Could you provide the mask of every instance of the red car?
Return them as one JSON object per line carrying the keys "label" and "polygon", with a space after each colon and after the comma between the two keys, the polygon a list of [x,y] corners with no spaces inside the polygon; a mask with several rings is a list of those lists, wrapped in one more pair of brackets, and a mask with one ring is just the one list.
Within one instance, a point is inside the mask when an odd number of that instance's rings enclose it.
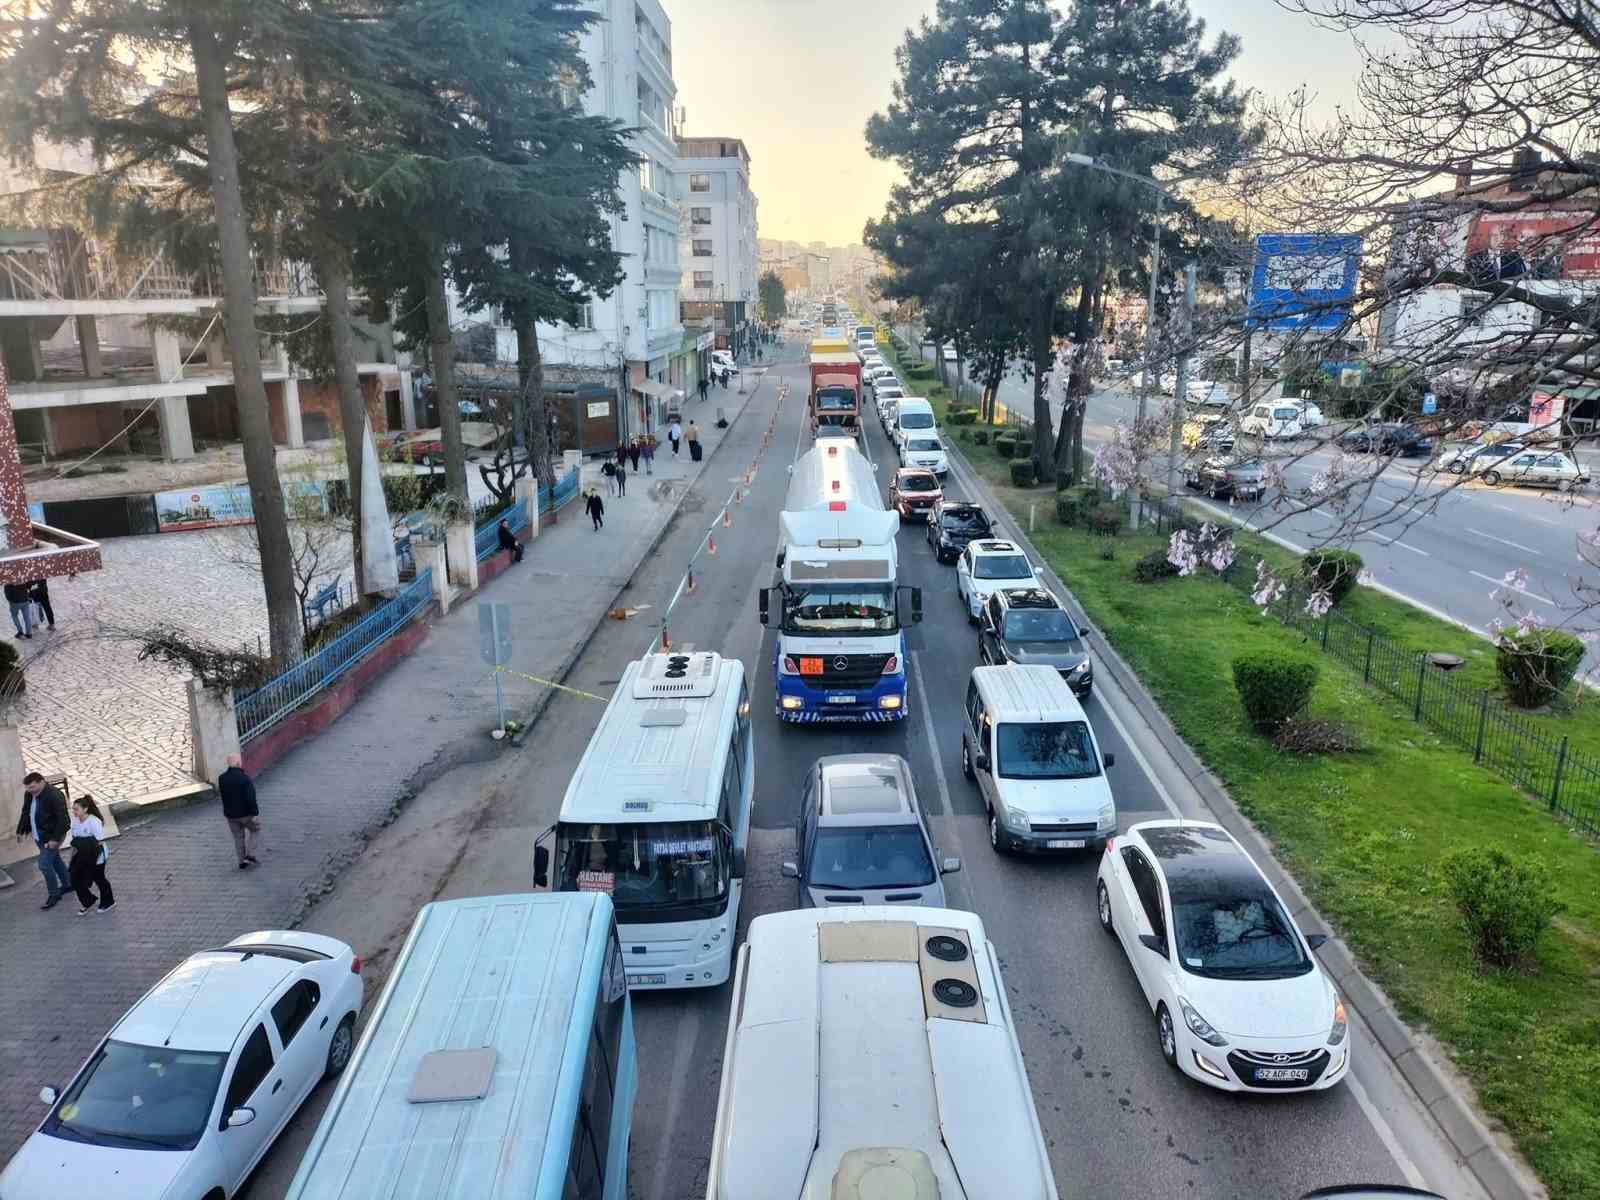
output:
{"label": "red car", "polygon": [[942,500],[942,487],[933,472],[924,468],[902,468],[897,470],[891,484],[889,498],[891,507],[900,513],[902,519],[926,521],[935,504]]}

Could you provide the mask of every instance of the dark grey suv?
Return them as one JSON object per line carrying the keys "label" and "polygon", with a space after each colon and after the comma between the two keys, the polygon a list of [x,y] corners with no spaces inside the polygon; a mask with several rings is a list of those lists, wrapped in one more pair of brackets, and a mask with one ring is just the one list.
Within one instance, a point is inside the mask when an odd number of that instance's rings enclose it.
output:
{"label": "dark grey suv", "polygon": [[1080,701],[1089,698],[1093,685],[1093,664],[1084,640],[1088,630],[1076,625],[1053,594],[1042,589],[1023,588],[999,590],[988,599],[980,616],[978,657],[981,664],[996,665],[1019,664],[1052,666],[1056,668]]}

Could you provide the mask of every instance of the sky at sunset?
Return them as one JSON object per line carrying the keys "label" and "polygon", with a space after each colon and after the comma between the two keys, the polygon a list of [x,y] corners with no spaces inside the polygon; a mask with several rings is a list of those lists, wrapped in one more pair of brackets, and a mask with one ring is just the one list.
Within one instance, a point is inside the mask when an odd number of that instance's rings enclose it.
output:
{"label": "sky at sunset", "polygon": [[[673,57],[679,104],[688,114],[682,131],[689,136],[732,136],[744,139],[752,157],[752,186],[758,198],[761,237],[841,245],[859,242],[865,219],[881,215],[896,169],[867,155],[863,133],[868,116],[890,103],[896,50],[907,28],[934,10],[933,0],[663,0],[673,25]],[[1192,11],[1207,22],[1208,31],[1231,30],[1244,41],[1234,75],[1240,85],[1280,96],[1305,82],[1325,106],[1349,99],[1359,58],[1345,35],[1317,28],[1308,18],[1288,13],[1271,0],[1191,0]]]}

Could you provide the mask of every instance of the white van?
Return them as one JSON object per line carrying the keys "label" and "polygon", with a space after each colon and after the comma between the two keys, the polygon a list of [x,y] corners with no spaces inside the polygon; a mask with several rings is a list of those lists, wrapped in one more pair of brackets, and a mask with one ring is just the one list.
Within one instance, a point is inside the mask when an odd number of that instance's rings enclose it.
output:
{"label": "white van", "polygon": [[891,433],[891,438],[898,453],[906,437],[912,434],[934,437],[936,430],[935,415],[931,405],[926,399],[908,396],[901,399],[898,404]]}
{"label": "white van", "polygon": [[1240,423],[1240,432],[1246,435],[1269,439],[1296,439],[1306,435],[1304,418],[1305,410],[1296,403],[1279,400],[1259,403],[1253,406],[1249,413]]}
{"label": "white van", "polygon": [[1104,772],[1114,765],[1114,755],[1101,753],[1084,710],[1057,668],[1043,665],[978,666],[972,671],[965,699],[962,736],[962,771],[978,786],[988,814],[991,845],[998,852],[1042,852],[1091,849],[1098,854],[1117,829],[1116,807]]}

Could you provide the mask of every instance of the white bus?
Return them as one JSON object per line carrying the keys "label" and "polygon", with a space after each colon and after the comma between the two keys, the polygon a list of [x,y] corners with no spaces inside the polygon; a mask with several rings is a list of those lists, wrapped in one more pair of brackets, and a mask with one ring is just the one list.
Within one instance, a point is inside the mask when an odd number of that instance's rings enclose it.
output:
{"label": "white bus", "polygon": [[1057,1193],[996,956],[977,915],[956,910],[907,906],[866,906],[856,909],[801,910],[760,916],[750,923],[734,983],[708,1184],[708,1200],[820,1197],[851,1200],[872,1196],[937,1197],[941,1200],[1056,1200]]}
{"label": "white bus", "polygon": [[554,862],[544,845],[535,845],[535,883],[562,891],[604,891],[613,898],[630,988],[714,987],[729,978],[749,834],[753,788],[753,756],[749,694],[742,663],[715,653],[667,653],[654,654],[628,665],[564,795],[557,825],[538,840],[554,837]]}

